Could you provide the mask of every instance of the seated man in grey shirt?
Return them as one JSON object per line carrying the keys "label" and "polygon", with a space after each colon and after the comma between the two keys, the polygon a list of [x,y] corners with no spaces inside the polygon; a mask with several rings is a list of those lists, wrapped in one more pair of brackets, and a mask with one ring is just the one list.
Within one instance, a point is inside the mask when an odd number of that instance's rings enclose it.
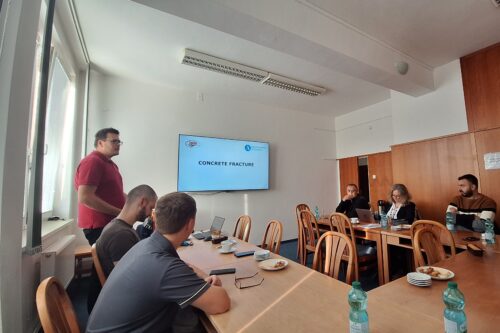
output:
{"label": "seated man in grey shirt", "polygon": [[105,227],[96,243],[96,250],[103,270],[106,277],[108,277],[116,264],[130,248],[140,240],[138,235],[132,227],[136,221],[143,221],[150,215],[156,203],[157,196],[154,190],[148,185],[139,185],[133,189],[128,193],[126,202],[122,210],[118,216],[109,223]]}
{"label": "seated man in grey shirt", "polygon": [[179,257],[176,250],[195,228],[196,202],[188,194],[175,192],[161,197],[157,202],[153,216],[156,226],[155,232],[148,238],[138,243],[124,255],[112,272],[102,290],[88,322],[87,332],[171,332],[176,317],[181,309],[186,309],[191,305],[209,314],[225,313],[230,307],[230,300],[218,277],[212,276],[202,279],[185,263]]}

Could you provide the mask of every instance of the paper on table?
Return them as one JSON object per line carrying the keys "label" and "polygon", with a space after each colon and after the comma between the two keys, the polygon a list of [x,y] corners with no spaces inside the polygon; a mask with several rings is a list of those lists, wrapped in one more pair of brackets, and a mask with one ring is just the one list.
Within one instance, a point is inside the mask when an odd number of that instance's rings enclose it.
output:
{"label": "paper on table", "polygon": [[362,225],[359,227],[366,228],[379,228],[382,226],[378,223],[371,223],[373,224],[368,224]]}

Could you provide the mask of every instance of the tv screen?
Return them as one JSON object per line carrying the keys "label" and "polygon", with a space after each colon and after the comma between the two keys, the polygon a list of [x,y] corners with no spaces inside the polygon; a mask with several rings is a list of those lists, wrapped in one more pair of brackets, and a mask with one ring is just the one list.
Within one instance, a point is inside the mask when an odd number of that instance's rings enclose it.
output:
{"label": "tv screen", "polygon": [[264,142],[238,140],[230,139],[196,136],[179,134],[178,163],[178,181],[177,185],[178,191],[187,192],[214,191],[243,190],[261,190],[269,188],[269,144]]}

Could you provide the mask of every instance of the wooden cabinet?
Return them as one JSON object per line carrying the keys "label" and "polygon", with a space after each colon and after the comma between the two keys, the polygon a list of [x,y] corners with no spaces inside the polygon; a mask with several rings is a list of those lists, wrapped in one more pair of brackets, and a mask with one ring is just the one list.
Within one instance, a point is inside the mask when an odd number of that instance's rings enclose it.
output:
{"label": "wooden cabinet", "polygon": [[452,197],[458,195],[457,178],[464,174],[470,173],[478,176],[478,165],[474,137],[473,133],[467,133],[412,143],[392,146],[393,182],[406,184],[423,219],[429,219],[443,222],[446,209]]}
{"label": "wooden cabinet", "polygon": [[478,157],[480,186],[480,192],[494,199],[497,204],[497,215],[496,219],[497,225],[500,225],[500,215],[498,210],[498,206],[500,203],[500,169],[494,169],[486,170],[484,163],[484,154],[487,153],[500,152],[500,129],[493,129],[495,130],[484,131],[475,133],[475,138]]}
{"label": "wooden cabinet", "polygon": [[391,152],[384,152],[375,154],[368,155],[368,166],[370,189],[370,196],[372,207],[377,207],[377,200],[388,200],[388,194],[393,183],[392,159]]}
{"label": "wooden cabinet", "polygon": [[500,127],[500,43],[461,58],[461,65],[463,85],[469,131],[476,131]]}

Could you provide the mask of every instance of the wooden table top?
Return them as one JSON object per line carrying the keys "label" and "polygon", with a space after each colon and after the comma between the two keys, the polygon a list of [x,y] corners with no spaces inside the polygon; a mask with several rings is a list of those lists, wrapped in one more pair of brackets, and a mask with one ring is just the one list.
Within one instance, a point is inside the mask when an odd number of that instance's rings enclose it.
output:
{"label": "wooden table top", "polygon": [[[483,257],[476,257],[467,252],[463,252],[452,258],[438,263],[434,266],[446,268],[455,273],[455,277],[450,280],[458,282],[458,287],[464,294],[466,303],[465,310],[468,322],[469,332],[490,332],[499,331],[497,326],[500,319],[500,273],[500,255],[493,252],[486,253]],[[419,287],[409,284],[404,277],[368,292],[369,314],[377,324],[381,315],[376,309],[382,306],[390,313],[396,308],[402,310],[410,316],[409,320],[401,320],[412,326],[426,325],[430,328],[419,330],[423,332],[436,332],[444,330],[443,318],[444,304],[442,300],[442,293],[446,289],[448,281],[433,280],[432,287]],[[383,325],[392,326],[393,324],[388,322]]]}
{"label": "wooden table top", "polygon": [[[471,243],[483,248],[487,248],[494,252],[500,253],[500,235],[496,235],[496,243],[494,244],[483,246],[481,240],[481,233],[463,230],[456,230],[451,232],[455,242],[455,247],[462,249],[467,249],[467,244]],[[411,239],[410,230],[401,230],[397,231],[389,229],[383,229],[379,232],[383,235],[400,237],[401,238]],[[468,241],[464,238],[473,237],[480,239],[477,241]]]}
{"label": "wooden table top", "polygon": [[[221,244],[212,244],[210,241],[206,242],[202,240],[198,240],[193,237],[191,240],[193,242],[193,246],[180,247],[178,250],[179,255],[182,260],[208,273],[211,269],[228,264],[245,260],[254,260],[252,256],[237,258],[231,253],[223,254],[218,253],[218,248]],[[236,247],[236,251],[240,252],[254,250],[259,250],[260,248],[255,245],[242,241],[233,237],[229,239],[233,239],[237,242]]]}
{"label": "wooden table top", "polygon": [[[231,254],[219,254],[216,246],[206,242],[193,240],[195,246],[179,249],[179,254],[187,263],[197,266],[206,273],[215,268],[236,268],[236,274],[220,275],[221,280],[231,299],[231,310],[223,314],[208,316],[215,329],[220,332],[280,332],[301,331],[316,332],[335,331],[344,332],[348,330],[348,318],[349,308],[347,297],[350,286],[289,260],[286,268],[279,271],[264,271],[258,267],[258,263],[251,257],[236,258]],[[447,281],[433,281],[432,286],[423,288],[410,285],[404,277],[368,292],[368,312],[370,320],[370,332],[440,332],[444,329],[443,317],[444,305],[441,294],[447,285]],[[435,265],[446,268],[457,274],[453,279],[465,295],[466,301],[466,313],[469,323],[469,332],[494,332],[500,319],[500,259],[500,255],[493,251],[487,251],[483,257],[475,257],[465,251],[453,258]],[[261,285],[245,289],[238,289],[234,283],[235,276],[239,277],[251,275],[258,271],[264,279]],[[254,245],[238,240],[238,250],[258,249]],[[271,258],[283,258],[273,254]]]}

